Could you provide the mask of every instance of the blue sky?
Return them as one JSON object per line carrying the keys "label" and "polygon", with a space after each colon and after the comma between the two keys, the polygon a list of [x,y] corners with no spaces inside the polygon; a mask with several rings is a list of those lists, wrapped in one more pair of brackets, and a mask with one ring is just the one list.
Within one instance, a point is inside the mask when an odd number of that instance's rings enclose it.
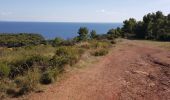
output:
{"label": "blue sky", "polygon": [[150,12],[154,12],[159,10],[163,11],[164,15],[170,13],[170,0],[0,0],[0,20],[3,21],[30,21],[61,22],[121,22],[126,19],[132,17],[136,18],[137,20],[141,20],[143,15]]}

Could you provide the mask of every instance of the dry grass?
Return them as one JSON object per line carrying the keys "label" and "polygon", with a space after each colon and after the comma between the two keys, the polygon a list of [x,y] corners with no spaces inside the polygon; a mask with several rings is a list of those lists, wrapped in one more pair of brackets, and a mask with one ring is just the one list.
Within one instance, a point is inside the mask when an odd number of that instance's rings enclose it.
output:
{"label": "dry grass", "polygon": [[170,50],[170,42],[164,42],[156,41],[142,40],[138,40],[136,41],[140,42],[153,45],[153,46],[157,46],[161,48],[164,48]]}
{"label": "dry grass", "polygon": [[3,62],[10,62],[8,63],[13,62],[14,62],[27,58],[25,57],[29,57],[35,55],[41,55],[47,57],[51,57],[53,56],[55,52],[55,48],[51,46],[47,45],[38,45],[40,46],[35,46],[20,48],[0,48],[0,61]]}

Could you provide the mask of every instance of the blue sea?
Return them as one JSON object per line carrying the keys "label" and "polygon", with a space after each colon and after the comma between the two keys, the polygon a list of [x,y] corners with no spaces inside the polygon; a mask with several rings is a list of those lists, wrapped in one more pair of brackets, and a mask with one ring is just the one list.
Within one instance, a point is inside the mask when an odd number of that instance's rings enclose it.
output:
{"label": "blue sea", "polygon": [[0,22],[0,33],[36,33],[40,34],[46,38],[47,39],[52,39],[56,37],[60,37],[66,39],[72,38],[78,35],[77,32],[80,27],[86,27],[90,30],[97,30],[95,31],[99,34],[106,34],[109,29],[114,28],[121,27],[122,25],[122,23],[81,23],[63,22]]}

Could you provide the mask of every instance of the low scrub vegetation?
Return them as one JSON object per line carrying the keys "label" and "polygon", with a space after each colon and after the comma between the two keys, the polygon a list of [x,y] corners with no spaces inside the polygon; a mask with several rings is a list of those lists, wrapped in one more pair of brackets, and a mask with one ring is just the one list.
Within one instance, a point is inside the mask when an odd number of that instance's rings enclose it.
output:
{"label": "low scrub vegetation", "polygon": [[84,51],[82,51],[84,50],[79,48],[73,47],[69,47],[71,46],[67,47],[61,47],[57,48],[56,52],[54,56],[51,61],[52,61],[52,65],[55,66],[62,66],[66,64],[68,64],[72,65],[76,63],[79,59],[81,55],[81,53],[82,55]]}
{"label": "low scrub vegetation", "polygon": [[24,33],[16,34],[7,34],[3,33],[5,34],[0,34],[0,46],[13,47],[18,47],[31,45],[35,45],[42,44],[44,41],[44,39],[41,35],[37,34],[22,34]]}
{"label": "low scrub vegetation", "polygon": [[92,41],[91,44],[91,48],[97,49],[98,48],[109,48],[111,45],[112,44],[108,41]]}
{"label": "low scrub vegetation", "polygon": [[61,72],[62,71],[57,68],[51,68],[42,73],[41,77],[40,78],[40,83],[43,84],[48,84],[52,83],[56,80],[57,80],[58,75],[61,73]]}
{"label": "low scrub vegetation", "polygon": [[98,49],[94,51],[91,53],[91,54],[95,56],[103,56],[107,54],[108,54],[108,50],[106,49]]}
{"label": "low scrub vegetation", "polygon": [[31,69],[33,70],[29,70],[24,76],[17,76],[19,77],[15,78],[15,82],[16,86],[18,88],[18,92],[17,90],[15,95],[22,95],[27,93],[31,91],[36,91],[38,88],[39,83],[40,79],[40,74],[39,69]]}
{"label": "low scrub vegetation", "polygon": [[5,63],[0,62],[0,78],[7,77],[9,76],[10,71],[10,67]]}
{"label": "low scrub vegetation", "polygon": [[[36,91],[37,88],[38,90],[38,86],[42,84],[48,84],[52,83],[56,80],[59,75],[65,71],[65,66],[67,65],[72,66],[77,63],[80,59],[80,58],[85,51],[85,48],[82,48],[75,45],[76,46],[61,46],[57,47],[45,46],[48,48],[44,48],[44,46],[37,46],[26,47],[16,48],[12,48],[12,50],[9,50],[9,48],[3,48],[4,50],[1,49],[3,53],[1,54],[0,59],[2,59],[0,63],[0,86],[1,90],[0,92],[4,94],[8,94],[10,96],[17,96],[25,94],[31,91]],[[15,56],[14,59],[10,57]],[[48,50],[53,50],[48,52],[47,53]],[[42,51],[40,50],[45,49]],[[3,94],[2,97],[4,96]]]}
{"label": "low scrub vegetation", "polygon": [[[120,37],[123,38],[132,38],[148,39],[166,41],[170,41],[170,30],[169,32],[170,15],[165,16],[161,12],[157,12],[144,16],[143,21],[139,22],[132,18],[128,20],[124,21],[124,24],[122,28],[111,29],[105,34],[97,34],[95,30],[90,30],[85,27],[81,27],[78,31],[78,36],[72,39],[66,40],[59,38],[58,37],[52,40],[45,40],[41,35],[37,34],[0,34],[0,99],[4,99],[6,95],[13,96],[17,96],[25,94],[31,91],[37,91],[40,85],[48,84],[52,83],[57,80],[60,75],[65,71],[66,66],[71,66],[71,67],[79,61],[84,52],[88,52],[94,56],[103,56],[109,54],[109,49],[112,45],[116,43],[115,39]],[[169,49],[169,44],[168,47]]]}
{"label": "low scrub vegetation", "polygon": [[7,96],[18,96],[26,94],[32,91],[38,91],[40,86],[42,85],[46,85],[55,82],[62,73],[65,72],[66,66],[68,66],[72,67],[80,60],[82,55],[86,52],[90,52],[93,56],[103,56],[107,54],[108,50],[111,46],[114,39],[108,39],[108,35],[97,35],[96,31],[92,30],[89,36],[89,31],[86,27],[81,27],[78,32],[78,36],[72,39],[66,40],[59,38],[58,37],[53,40],[44,40],[44,39],[41,35],[35,34],[0,34],[0,99],[6,98],[4,97]]}

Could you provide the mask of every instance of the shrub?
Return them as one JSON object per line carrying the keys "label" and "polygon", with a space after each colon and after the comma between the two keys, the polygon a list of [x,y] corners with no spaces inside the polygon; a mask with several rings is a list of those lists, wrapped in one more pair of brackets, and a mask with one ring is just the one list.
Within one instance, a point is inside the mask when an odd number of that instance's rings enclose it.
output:
{"label": "shrub", "polygon": [[52,73],[46,72],[42,74],[40,81],[42,84],[49,84],[53,82],[54,80],[53,75],[52,77]]}
{"label": "shrub", "polygon": [[83,52],[83,50],[79,48],[73,47],[75,46],[65,46],[57,48],[56,53],[55,52],[56,56],[62,56],[75,55],[81,55]]}
{"label": "shrub", "polygon": [[46,57],[39,55],[35,55],[31,57],[26,61],[27,65],[31,66],[36,65],[43,66],[41,67],[45,66],[48,66],[49,65],[49,61],[48,57]]}
{"label": "shrub", "polygon": [[111,44],[116,44],[116,42],[117,41],[113,40],[112,39]]}
{"label": "shrub", "polygon": [[51,58],[51,62],[50,60],[52,66],[54,67],[52,68],[57,68],[61,71],[64,71],[64,66],[67,64],[69,64],[69,58],[65,56],[54,56],[52,60]]}
{"label": "shrub", "polygon": [[62,45],[65,46],[72,46],[76,44],[77,40],[75,39],[70,39],[63,41]]}
{"label": "shrub", "polygon": [[30,69],[33,69],[33,65],[40,66],[41,66],[41,69],[44,69],[45,66],[48,66],[48,58],[38,55],[37,55],[30,57],[26,57],[26,58],[19,61],[15,62],[11,64],[11,68],[10,77],[13,78],[17,76],[18,75],[22,75]]}
{"label": "shrub", "polygon": [[15,80],[15,84],[16,82],[18,89],[19,87],[19,91],[18,94],[21,95],[22,95],[31,91],[35,91],[38,87],[40,78],[40,73],[38,69],[32,69],[34,70],[29,70],[26,75],[22,77],[17,77]]}
{"label": "shrub", "polygon": [[78,31],[79,37],[78,35],[78,40],[81,41],[86,41],[88,39],[88,35],[89,31],[87,27],[80,27],[80,29]]}
{"label": "shrub", "polygon": [[93,49],[100,48],[106,48],[110,47],[111,44],[108,42],[104,42],[96,41],[92,41],[91,44],[91,48],[95,48]]}
{"label": "shrub", "polygon": [[90,38],[92,39],[96,39],[97,38],[97,34],[95,30],[92,30],[90,33]]}
{"label": "shrub", "polygon": [[66,46],[64,47],[59,47],[56,51],[56,52],[55,56],[51,59],[51,63],[53,67],[57,67],[61,69],[63,69],[63,65],[64,66],[67,64],[72,65],[76,63],[79,59],[81,55],[84,51],[83,50],[72,46],[71,48],[71,46],[67,47]]}
{"label": "shrub", "polygon": [[8,76],[10,72],[10,67],[8,66],[6,65],[8,64],[0,63],[0,77],[8,77]]}
{"label": "shrub", "polygon": [[93,51],[95,52],[90,53],[95,56],[103,56],[107,54],[108,54],[108,50],[104,49],[99,49],[97,50]]}
{"label": "shrub", "polygon": [[6,78],[5,78],[1,80],[0,81],[0,100],[6,96],[8,96],[6,94],[10,95],[14,95],[16,93],[15,84],[13,83],[14,82]]}
{"label": "shrub", "polygon": [[16,34],[8,34],[4,33],[6,34],[0,34],[0,46],[13,47],[19,47],[23,46],[36,45],[40,44],[45,41],[43,37],[41,35],[37,34],[28,34],[24,33]]}
{"label": "shrub", "polygon": [[0,94],[2,92],[6,92],[7,88],[7,85],[5,84],[6,83],[1,80],[0,83]]}
{"label": "shrub", "polygon": [[159,37],[159,40],[162,41],[170,41],[170,33],[168,34],[169,33],[165,34],[162,33]]}
{"label": "shrub", "polygon": [[120,33],[121,35],[120,31],[120,28],[116,28],[118,29],[110,29],[107,33],[108,37],[106,37],[110,40],[112,40],[121,36]]}
{"label": "shrub", "polygon": [[57,79],[57,77],[60,72],[58,69],[50,69],[46,71],[42,74],[42,75],[40,79],[40,82],[43,84],[49,84],[53,82]]}
{"label": "shrub", "polygon": [[89,42],[81,42],[75,45],[79,48],[87,49],[90,49],[90,45],[91,46]]}
{"label": "shrub", "polygon": [[64,40],[62,38],[56,37],[52,42],[52,46],[57,47],[57,46],[61,46],[63,44]]}

